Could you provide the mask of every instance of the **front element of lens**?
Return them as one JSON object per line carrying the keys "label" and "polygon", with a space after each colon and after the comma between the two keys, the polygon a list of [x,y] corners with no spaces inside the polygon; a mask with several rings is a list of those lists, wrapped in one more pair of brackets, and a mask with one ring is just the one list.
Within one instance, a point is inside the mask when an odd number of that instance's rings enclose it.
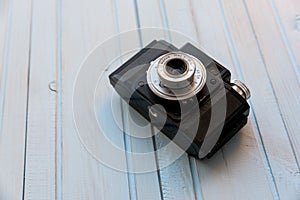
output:
{"label": "front element of lens", "polygon": [[151,63],[147,73],[147,81],[150,88],[155,94],[163,98],[170,100],[180,100],[187,99],[195,95],[204,87],[206,80],[206,70],[204,66],[200,60],[191,55],[187,54],[183,52],[171,52],[161,56]]}
{"label": "front element of lens", "polygon": [[184,60],[180,59],[173,59],[169,61],[166,64],[165,68],[168,73],[172,76],[179,76],[184,75],[187,71],[187,65]]}

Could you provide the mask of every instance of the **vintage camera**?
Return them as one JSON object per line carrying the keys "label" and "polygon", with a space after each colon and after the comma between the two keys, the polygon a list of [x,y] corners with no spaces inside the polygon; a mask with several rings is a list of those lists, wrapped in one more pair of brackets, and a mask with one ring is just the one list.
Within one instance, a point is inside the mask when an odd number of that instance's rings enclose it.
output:
{"label": "vintage camera", "polygon": [[165,41],[153,41],[116,70],[109,76],[110,82],[121,97],[132,107],[155,126],[163,133],[189,154],[201,158],[209,158],[223,146],[228,141],[246,124],[250,108],[246,100],[250,98],[250,90],[241,82],[236,80],[231,82],[231,75],[230,71],[206,54],[189,43],[179,49]]}

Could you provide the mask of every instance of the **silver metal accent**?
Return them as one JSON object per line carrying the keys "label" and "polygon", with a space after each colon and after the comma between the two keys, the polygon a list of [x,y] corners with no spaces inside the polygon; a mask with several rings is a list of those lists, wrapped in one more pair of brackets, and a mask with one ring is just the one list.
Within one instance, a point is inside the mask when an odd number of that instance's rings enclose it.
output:
{"label": "silver metal accent", "polygon": [[179,59],[174,56],[175,55],[170,55],[162,62],[158,62],[158,64],[157,71],[160,78],[161,84],[163,86],[172,89],[179,89],[184,88],[190,85],[193,81],[194,76],[195,72],[195,65],[191,60],[187,61],[187,60],[183,58],[179,60],[182,60],[186,67],[185,71],[181,74],[175,75],[168,73],[166,69],[168,62],[172,61],[174,59]]}
{"label": "silver metal accent", "polygon": [[156,112],[151,108],[153,107],[149,107],[149,112],[153,117],[157,118],[158,116],[157,112]]}
{"label": "silver metal accent", "polygon": [[[147,82],[151,90],[157,95],[165,99],[172,100],[182,100],[190,98],[198,93],[204,87],[206,80],[206,69],[200,60],[193,56],[182,52],[171,52],[161,56],[155,60],[150,63],[150,66],[147,72]],[[184,73],[176,75],[168,73],[166,69],[168,62],[175,59],[179,59],[185,63],[186,69]]]}
{"label": "silver metal accent", "polygon": [[247,100],[251,97],[251,93],[249,89],[244,83],[239,80],[233,80],[232,83],[233,84],[232,88],[241,95],[241,96]]}

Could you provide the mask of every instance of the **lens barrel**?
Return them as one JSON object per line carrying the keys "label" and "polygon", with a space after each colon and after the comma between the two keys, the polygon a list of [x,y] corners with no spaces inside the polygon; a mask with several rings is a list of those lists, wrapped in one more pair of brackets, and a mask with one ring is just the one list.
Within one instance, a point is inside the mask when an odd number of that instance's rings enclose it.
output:
{"label": "lens barrel", "polygon": [[152,62],[147,73],[147,81],[150,88],[154,93],[163,98],[171,100],[180,100],[189,98],[195,95],[204,87],[206,79],[206,70],[204,66],[201,61],[194,57],[190,55],[183,52],[171,52],[161,56]]}

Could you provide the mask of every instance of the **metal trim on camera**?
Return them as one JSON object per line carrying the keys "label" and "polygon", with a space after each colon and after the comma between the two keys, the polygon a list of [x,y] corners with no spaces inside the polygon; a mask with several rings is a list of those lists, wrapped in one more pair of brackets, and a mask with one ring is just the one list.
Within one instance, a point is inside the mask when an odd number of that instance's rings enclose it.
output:
{"label": "metal trim on camera", "polygon": [[200,60],[193,56],[183,52],[178,51],[174,52],[171,52],[163,55],[151,62],[151,64],[147,72],[147,81],[150,88],[155,94],[162,98],[170,100],[182,100],[190,98],[197,94],[204,87],[206,80],[206,68]]}

